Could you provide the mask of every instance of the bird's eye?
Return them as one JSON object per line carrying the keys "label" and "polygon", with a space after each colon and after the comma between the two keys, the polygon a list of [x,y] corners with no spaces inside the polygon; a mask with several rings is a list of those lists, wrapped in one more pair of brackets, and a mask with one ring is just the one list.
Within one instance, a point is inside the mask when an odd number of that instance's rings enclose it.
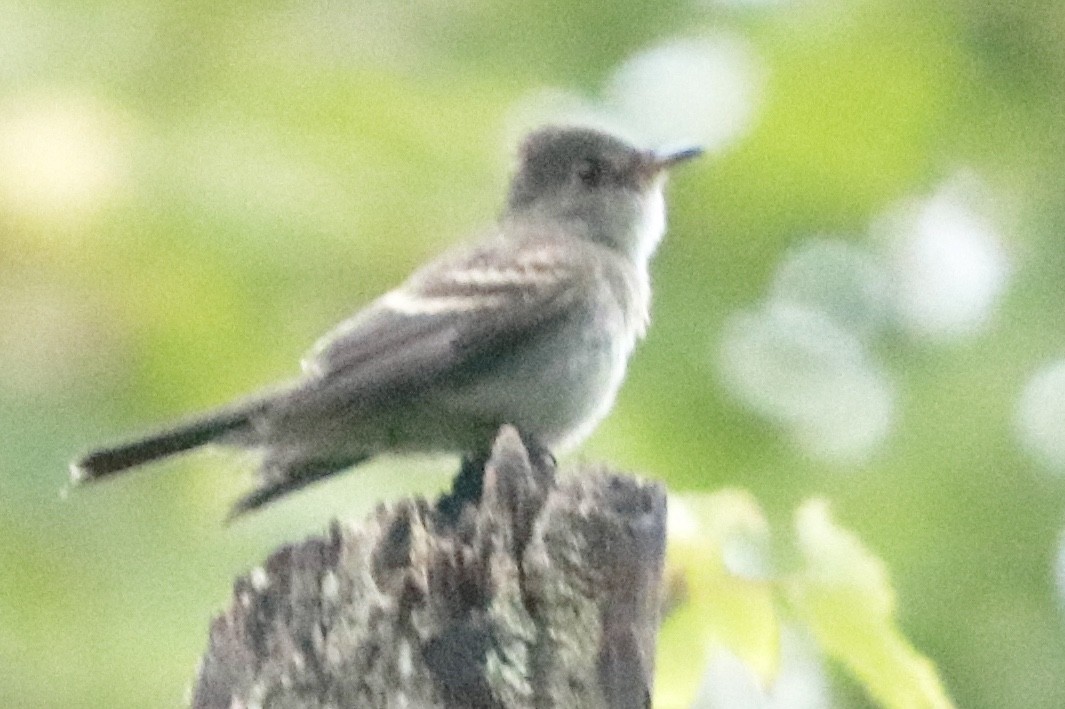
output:
{"label": "bird's eye", "polygon": [[601,182],[605,172],[603,164],[596,160],[587,159],[581,162],[578,168],[577,174],[583,183],[589,186],[598,186]]}

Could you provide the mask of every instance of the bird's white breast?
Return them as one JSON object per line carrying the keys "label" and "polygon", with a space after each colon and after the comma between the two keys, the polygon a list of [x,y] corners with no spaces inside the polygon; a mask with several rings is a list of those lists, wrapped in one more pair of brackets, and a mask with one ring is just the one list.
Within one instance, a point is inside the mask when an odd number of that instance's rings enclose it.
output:
{"label": "bird's white breast", "polygon": [[646,267],[666,232],[666,212],[663,188],[664,184],[660,182],[642,198],[640,218],[637,222],[635,240],[636,247],[634,257],[637,264]]}

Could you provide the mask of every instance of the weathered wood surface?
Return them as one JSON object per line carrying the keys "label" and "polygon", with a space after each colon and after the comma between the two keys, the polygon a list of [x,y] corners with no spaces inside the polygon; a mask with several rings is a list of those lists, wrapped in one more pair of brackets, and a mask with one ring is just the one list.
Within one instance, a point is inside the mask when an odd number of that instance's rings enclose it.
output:
{"label": "weathered wood surface", "polygon": [[660,485],[597,469],[557,479],[550,459],[531,460],[516,431],[504,427],[483,470],[483,486],[479,501],[459,488],[434,503],[414,498],[382,506],[360,525],[333,523],[326,535],[279,549],[259,568],[236,582],[231,607],[212,623],[209,642],[192,695],[194,709],[283,708],[579,708],[645,709],[650,701],[665,536],[666,498]]}

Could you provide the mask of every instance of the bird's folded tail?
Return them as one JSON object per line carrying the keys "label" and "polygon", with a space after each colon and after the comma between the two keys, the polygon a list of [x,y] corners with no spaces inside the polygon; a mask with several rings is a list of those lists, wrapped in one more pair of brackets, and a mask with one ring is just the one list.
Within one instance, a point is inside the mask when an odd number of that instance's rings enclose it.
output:
{"label": "bird's folded tail", "polygon": [[214,442],[231,434],[236,434],[251,426],[251,415],[254,409],[249,406],[213,412],[137,440],[93,451],[73,462],[70,467],[71,479],[74,483],[89,482]]}

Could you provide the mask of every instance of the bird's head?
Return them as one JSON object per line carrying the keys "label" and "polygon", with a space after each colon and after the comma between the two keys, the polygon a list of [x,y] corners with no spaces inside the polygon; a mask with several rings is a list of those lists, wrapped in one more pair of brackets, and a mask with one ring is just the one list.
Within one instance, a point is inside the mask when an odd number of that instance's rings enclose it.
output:
{"label": "bird's head", "polygon": [[662,190],[668,168],[702,154],[699,148],[665,152],[641,150],[614,136],[594,129],[570,127],[547,127],[533,132],[525,140],[520,151],[518,168],[512,180],[505,218],[561,225],[579,237],[602,243],[641,261],[649,258],[666,229]]}

